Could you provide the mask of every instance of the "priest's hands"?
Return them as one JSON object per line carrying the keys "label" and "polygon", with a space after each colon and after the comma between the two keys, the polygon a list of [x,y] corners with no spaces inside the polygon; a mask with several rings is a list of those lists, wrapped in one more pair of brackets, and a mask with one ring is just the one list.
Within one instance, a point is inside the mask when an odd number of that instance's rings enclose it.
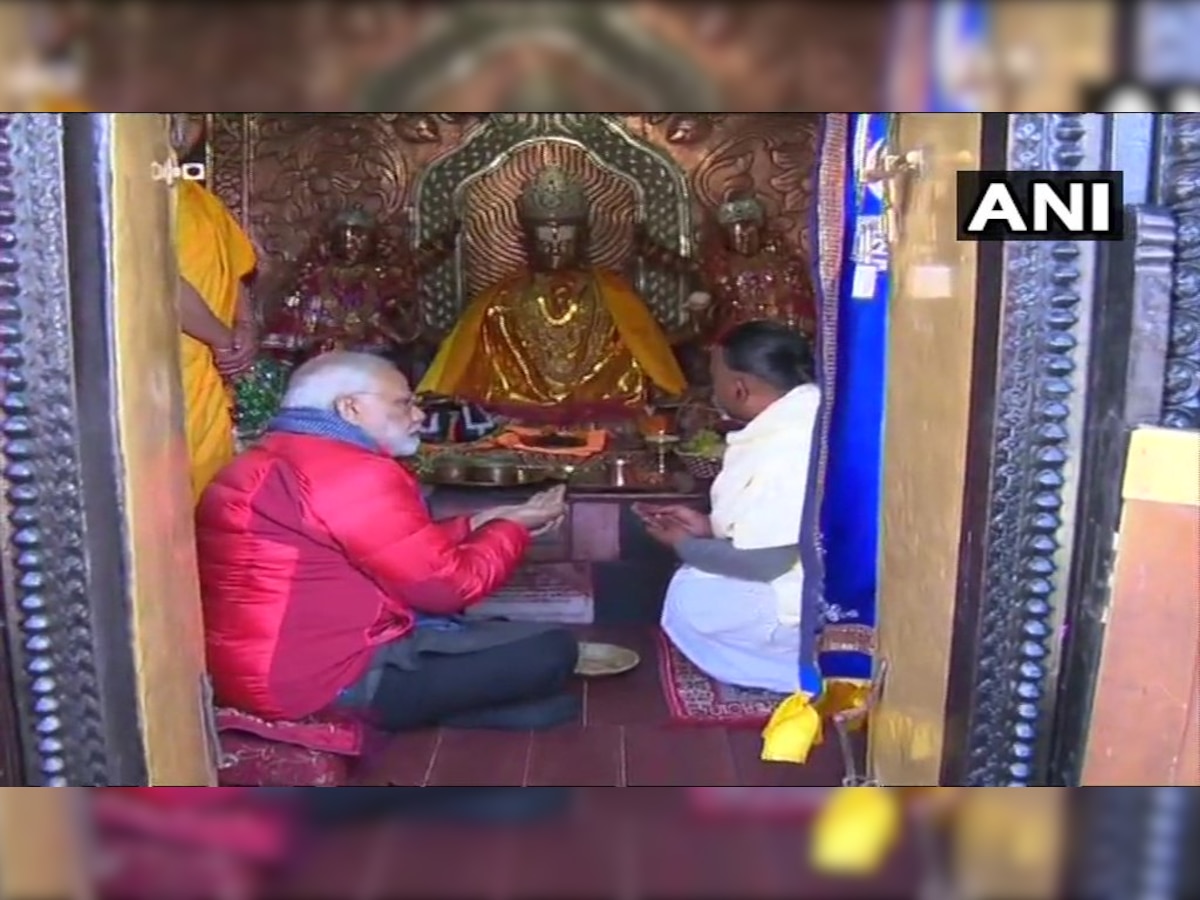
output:
{"label": "priest's hands", "polygon": [[660,505],[640,503],[635,503],[632,508],[634,513],[642,522],[648,534],[655,540],[667,546],[674,547],[687,537],[708,538],[714,536],[709,516],[689,507],[678,504],[664,504]]}

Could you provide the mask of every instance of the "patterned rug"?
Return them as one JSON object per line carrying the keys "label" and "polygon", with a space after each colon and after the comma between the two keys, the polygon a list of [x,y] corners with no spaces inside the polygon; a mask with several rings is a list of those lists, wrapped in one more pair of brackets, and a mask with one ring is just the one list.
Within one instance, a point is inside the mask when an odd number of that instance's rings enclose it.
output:
{"label": "patterned rug", "polygon": [[685,725],[735,727],[760,727],[766,724],[775,708],[787,695],[760,689],[741,688],[719,682],[702,672],[673,645],[664,632],[658,631],[660,678],[672,721]]}
{"label": "patterned rug", "polygon": [[468,616],[501,617],[517,621],[551,622],[562,624],[591,624],[594,619],[594,598],[586,568],[572,563],[530,563],[519,568],[510,582],[468,612]]}

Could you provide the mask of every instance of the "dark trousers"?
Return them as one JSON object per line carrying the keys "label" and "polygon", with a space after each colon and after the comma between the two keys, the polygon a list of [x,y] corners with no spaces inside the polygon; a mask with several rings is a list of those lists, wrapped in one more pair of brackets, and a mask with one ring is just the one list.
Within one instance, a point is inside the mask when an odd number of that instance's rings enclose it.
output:
{"label": "dark trousers", "polygon": [[577,663],[578,643],[567,629],[553,628],[501,645],[469,652],[445,653],[423,650],[414,669],[385,666],[369,706],[382,727],[392,732],[437,724],[467,727],[490,727],[480,718],[562,695]]}

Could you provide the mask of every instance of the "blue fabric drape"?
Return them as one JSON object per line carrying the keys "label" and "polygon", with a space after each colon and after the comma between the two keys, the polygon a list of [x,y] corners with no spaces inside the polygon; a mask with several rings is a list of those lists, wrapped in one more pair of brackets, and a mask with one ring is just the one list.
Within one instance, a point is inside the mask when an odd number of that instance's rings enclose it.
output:
{"label": "blue fabric drape", "polygon": [[972,84],[976,79],[979,65],[988,48],[990,17],[986,0],[944,0],[935,7],[933,14],[933,49],[926,109],[933,112],[965,112],[978,111],[980,101],[972,92]]}
{"label": "blue fabric drape", "polygon": [[[854,114],[850,134],[851,148],[846,175],[846,239],[842,283],[838,298],[836,364],[830,420],[828,469],[821,509],[821,524],[824,540],[824,618],[827,625],[875,625],[880,513],[888,296],[888,257],[882,197],[878,186],[864,184],[863,173],[877,165],[875,159],[887,139],[888,114]],[[866,653],[844,651],[821,654],[821,673],[827,678],[870,678],[872,658]]]}

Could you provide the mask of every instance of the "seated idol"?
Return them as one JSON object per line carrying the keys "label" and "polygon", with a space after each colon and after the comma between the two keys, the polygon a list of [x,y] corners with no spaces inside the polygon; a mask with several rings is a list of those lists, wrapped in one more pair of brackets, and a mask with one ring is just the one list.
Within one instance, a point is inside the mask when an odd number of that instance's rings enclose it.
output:
{"label": "seated idol", "polygon": [[518,217],[527,239],[528,267],[484,290],[472,301],[440,349],[417,391],[467,400],[525,421],[560,422],[626,417],[638,413],[650,399],[652,389],[668,397],[683,393],[687,383],[662,328],[628,281],[617,273],[590,266],[585,262],[589,205],[583,186],[560,167],[548,166],[532,179],[518,199]]}
{"label": "seated idol", "polygon": [[772,233],[762,201],[753,196],[741,196],[726,201],[716,211],[716,229],[707,229],[695,257],[684,257],[656,242],[640,229],[635,237],[637,252],[651,263],[695,278],[701,288],[688,299],[693,325],[704,339],[712,339],[743,322],[761,320],[783,322],[811,339],[816,329],[815,297],[811,277],[803,257],[782,234]]}
{"label": "seated idol", "polygon": [[278,410],[289,371],[309,357],[334,350],[366,351],[412,364],[421,327],[416,299],[418,280],[425,271],[442,261],[453,249],[458,224],[414,250],[406,247],[359,205],[343,210],[313,238],[283,282],[277,296],[267,298],[259,359],[235,382],[237,431],[243,441],[255,440]]}
{"label": "seated idol", "polygon": [[397,241],[389,239],[381,225],[359,205],[341,212],[300,258],[285,297],[268,310],[262,348],[293,363],[333,349],[384,353],[417,340],[421,325],[414,300],[419,276],[451,253],[457,226],[414,251],[401,250]]}
{"label": "seated idol", "polygon": [[664,605],[662,627],[675,646],[707,675],[729,684],[790,694],[800,689],[800,651],[802,620],[801,609],[805,574],[800,557],[799,543],[820,394],[814,379],[813,355],[808,340],[787,324],[758,320],[734,326],[719,337],[710,357],[715,404],[746,426],[728,435],[722,470],[711,486],[711,515],[684,506],[637,504],[634,509],[653,538],[674,550],[683,564],[671,580]]}

